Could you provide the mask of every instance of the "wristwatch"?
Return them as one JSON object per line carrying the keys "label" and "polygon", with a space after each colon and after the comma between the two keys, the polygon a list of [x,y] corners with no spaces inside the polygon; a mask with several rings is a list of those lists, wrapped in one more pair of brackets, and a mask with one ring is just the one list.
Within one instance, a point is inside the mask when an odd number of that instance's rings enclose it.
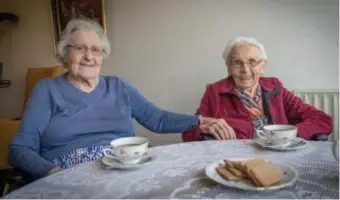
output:
{"label": "wristwatch", "polygon": [[203,117],[202,115],[197,115],[197,116],[199,120],[199,124],[200,124]]}

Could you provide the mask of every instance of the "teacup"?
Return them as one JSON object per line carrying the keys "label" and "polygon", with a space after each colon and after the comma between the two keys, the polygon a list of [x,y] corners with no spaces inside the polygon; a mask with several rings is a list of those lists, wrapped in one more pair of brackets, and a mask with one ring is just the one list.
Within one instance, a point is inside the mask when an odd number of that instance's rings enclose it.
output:
{"label": "teacup", "polygon": [[149,141],[147,138],[141,137],[124,137],[126,138],[122,138],[116,139],[110,142],[110,144],[111,148],[104,149],[103,151],[104,155],[110,158],[118,160],[124,164],[135,164],[139,162],[147,152]]}
{"label": "teacup", "polygon": [[292,140],[294,140],[297,136],[297,127],[296,127],[292,125],[267,125],[263,127],[263,130],[260,130],[256,131],[256,133],[257,137],[258,137],[265,140],[274,145],[283,145],[287,143]]}

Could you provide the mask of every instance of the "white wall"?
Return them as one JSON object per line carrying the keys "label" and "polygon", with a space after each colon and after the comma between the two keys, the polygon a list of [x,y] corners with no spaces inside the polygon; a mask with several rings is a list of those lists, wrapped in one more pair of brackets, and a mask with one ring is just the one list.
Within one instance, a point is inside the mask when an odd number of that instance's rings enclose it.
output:
{"label": "white wall", "polygon": [[[205,88],[205,84],[218,80],[226,76],[226,71],[221,54],[228,40],[239,35],[255,36],[264,44],[269,56],[267,76],[278,76],[288,89],[296,88],[303,89],[311,88],[318,89],[339,89],[338,50],[338,0],[156,0],[108,0],[107,5],[107,32],[112,44],[112,54],[106,61],[103,68],[103,74],[117,75],[129,81],[145,95],[149,100],[162,107],[174,111],[189,113],[195,112]],[[54,57],[48,0],[34,0],[35,4],[22,0],[13,0],[21,6],[13,6],[24,17],[23,24],[18,24],[17,30],[13,30],[12,53],[16,55],[10,62],[13,68],[8,76],[18,77],[13,71],[31,66],[57,64]],[[11,91],[6,93],[6,89],[0,89],[0,116],[5,109],[7,114],[19,114],[19,109],[15,108],[16,104],[23,97],[22,85],[16,84]],[[149,137],[153,145],[180,141],[179,135],[159,135],[153,134],[138,126],[138,134]],[[23,78],[23,69],[19,78]],[[38,21],[43,26],[37,26]]]}
{"label": "white wall", "polygon": [[[195,112],[205,88],[205,84],[218,80],[226,76],[226,71],[221,55],[227,41],[233,37],[241,35],[254,36],[263,43],[269,55],[267,76],[276,76],[280,78],[287,88],[313,88],[318,89],[339,88],[338,49],[338,1],[334,0],[203,0],[146,0],[140,1],[128,0],[108,1],[108,8],[113,10],[108,15],[108,34],[112,41],[113,49],[112,55],[107,61],[103,70],[104,74],[116,74],[128,80],[139,89],[147,97],[158,105],[173,111],[189,113]],[[179,137],[175,135],[167,137],[149,134],[145,129],[139,128],[139,133],[154,139],[155,143],[179,141]]]}

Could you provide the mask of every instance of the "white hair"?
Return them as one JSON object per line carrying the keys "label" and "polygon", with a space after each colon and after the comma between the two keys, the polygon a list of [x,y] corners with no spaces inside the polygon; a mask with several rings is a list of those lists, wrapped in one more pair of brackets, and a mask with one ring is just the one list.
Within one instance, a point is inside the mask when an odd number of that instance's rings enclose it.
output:
{"label": "white hair", "polygon": [[66,57],[67,49],[67,45],[70,45],[72,41],[73,34],[78,31],[83,30],[88,30],[93,31],[97,33],[102,42],[102,49],[104,53],[104,56],[107,57],[110,53],[111,49],[109,41],[105,33],[103,28],[96,22],[92,20],[86,19],[74,19],[70,21],[69,21],[65,28],[63,32],[62,37],[58,44],[57,49],[57,55],[60,61],[64,64],[66,64],[64,60],[65,55]]}
{"label": "white hair", "polygon": [[248,37],[240,36],[242,37],[237,37],[229,41],[223,53],[223,57],[225,61],[225,63],[229,63],[229,60],[234,47],[239,44],[245,43],[248,44],[253,45],[256,47],[260,50],[261,58],[261,59],[266,60],[267,60],[267,55],[263,45],[255,38],[253,37]]}

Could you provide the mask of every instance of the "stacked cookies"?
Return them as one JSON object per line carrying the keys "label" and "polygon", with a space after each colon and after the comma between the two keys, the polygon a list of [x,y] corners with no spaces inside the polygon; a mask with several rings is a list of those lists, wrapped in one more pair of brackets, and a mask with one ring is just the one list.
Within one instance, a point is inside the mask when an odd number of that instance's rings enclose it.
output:
{"label": "stacked cookies", "polygon": [[253,184],[257,187],[267,187],[281,184],[281,176],[279,172],[272,163],[267,162],[263,159],[250,159],[252,160],[240,161],[235,161],[225,160],[225,164],[220,166],[216,168],[217,173],[227,180],[232,181],[238,181],[247,179],[251,180]]}

